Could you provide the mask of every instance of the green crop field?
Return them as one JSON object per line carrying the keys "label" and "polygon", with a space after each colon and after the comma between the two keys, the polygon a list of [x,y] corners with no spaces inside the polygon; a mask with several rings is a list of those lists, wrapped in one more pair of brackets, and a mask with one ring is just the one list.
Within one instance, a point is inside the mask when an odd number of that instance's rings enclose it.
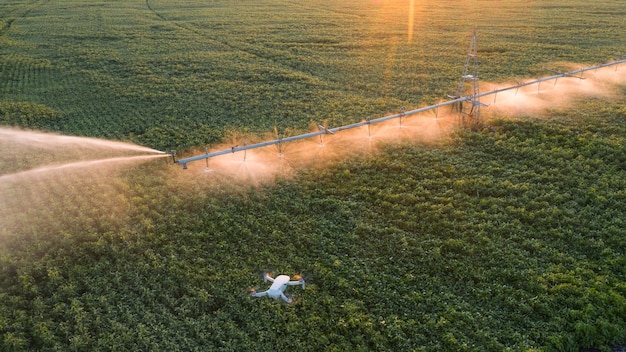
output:
{"label": "green crop field", "polygon": [[[477,131],[447,128],[452,117],[443,114],[436,138],[379,142],[377,149],[348,148],[328,162],[299,163],[297,154],[284,153],[293,168],[257,179],[251,159],[230,173],[183,170],[168,158],[136,159],[130,149],[68,143],[7,128],[18,128],[130,142],[159,150],[176,149],[182,156],[224,143],[306,132],[314,122],[333,127],[433,104],[456,92],[473,31],[477,30],[480,79],[487,84],[522,81],[552,74],[543,68],[564,69],[611,61],[626,50],[626,7],[619,0],[439,0],[313,0],[307,1],[149,0],[0,0],[0,327],[0,351],[174,350],[485,351],[558,351],[621,350],[626,339],[626,63],[580,82],[564,78],[535,91],[544,101],[529,100],[514,114],[486,106],[484,118],[491,128]],[[263,272],[303,276],[308,285],[286,289],[295,302],[250,297],[251,289],[264,290]],[[594,94],[570,93],[590,82],[594,82]],[[93,164],[90,160],[128,156],[126,161]]]}
{"label": "green crop field", "polygon": [[478,27],[485,81],[540,75],[546,62],[569,61],[588,64],[609,60],[614,53],[623,51],[624,9],[620,1],[605,1],[587,5],[585,1],[469,1],[460,6],[457,1],[416,2],[413,6],[413,24],[409,35],[409,1],[309,1],[305,4],[280,1],[246,2],[222,1],[218,2],[149,0],[88,2],[11,1],[0,4],[3,24],[0,48],[2,57],[0,83],[1,105],[5,123],[82,135],[129,140],[161,149],[203,146],[223,139],[225,128],[247,129],[258,134],[287,128],[306,129],[311,121],[325,121],[337,125],[410,107],[433,103],[451,92],[461,71],[471,29]]}

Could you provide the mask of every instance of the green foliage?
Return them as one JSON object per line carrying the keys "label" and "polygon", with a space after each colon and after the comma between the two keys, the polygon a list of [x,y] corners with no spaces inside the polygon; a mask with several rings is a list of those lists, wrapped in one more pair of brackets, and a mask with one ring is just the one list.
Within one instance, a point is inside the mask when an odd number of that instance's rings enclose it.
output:
{"label": "green foliage", "polygon": [[23,102],[0,102],[0,124],[14,126],[33,128],[54,128],[59,120],[59,114],[58,112],[43,105]]}
{"label": "green foliage", "polygon": [[305,4],[271,0],[254,3],[228,1],[212,2],[155,0],[126,2],[66,0],[50,2],[18,0],[0,4],[0,41],[0,102],[38,104],[56,112],[55,120],[25,121],[20,125],[80,135],[127,140],[162,149],[185,149],[216,142],[224,130],[243,127],[260,134],[289,128],[300,131],[308,129],[311,121],[326,121],[332,127],[398,111],[403,106],[408,109],[438,102],[453,90],[462,71],[468,34],[478,25],[482,80],[496,81],[546,74],[542,67],[557,60],[591,64],[608,60],[613,53],[623,51],[624,7],[609,0],[594,2],[594,11],[588,11],[585,0],[572,1],[494,3],[471,1],[462,4],[432,1],[414,3],[413,25],[409,25],[409,0],[346,2],[331,0],[313,0]]}
{"label": "green foliage", "polygon": [[[552,111],[547,119],[490,120],[496,132],[456,132],[448,144],[423,145],[412,143],[388,145],[380,152],[324,167],[299,170],[293,178],[255,187],[211,174],[184,173],[161,160],[109,169],[88,169],[42,177],[4,177],[0,187],[0,350],[310,350],[467,351],[607,349],[626,340],[625,170],[626,115],[622,93],[613,99],[588,99],[571,108]],[[456,85],[467,43],[465,35],[478,23],[486,80],[538,74],[542,64],[551,61],[595,62],[623,49],[624,7],[615,1],[585,2],[418,2],[412,42],[407,39],[407,1],[212,2],[155,0],[128,2],[62,0],[53,2],[17,0],[0,4],[0,116],[4,124],[136,141],[158,148],[202,146],[228,138],[228,130],[305,129],[313,119],[335,125],[436,101]],[[289,288],[294,304],[249,297],[249,288],[265,288],[261,273],[304,274],[307,289]],[[30,168],[40,160],[11,150],[9,159],[3,152],[2,174]]]}
{"label": "green foliage", "polygon": [[[6,349],[146,350],[163,349],[266,350],[271,348],[309,350],[574,350],[580,347],[606,348],[626,338],[624,210],[623,146],[626,129],[621,103],[592,100],[545,120],[492,120],[496,133],[458,133],[452,145],[424,146],[412,144],[389,145],[379,154],[348,160],[325,169],[302,170],[294,179],[254,188],[205,176],[182,177],[166,163],[156,162],[134,167],[133,171],[102,175],[113,188],[93,187],[94,179],[80,177],[49,185],[39,204],[25,199],[29,206],[10,224],[4,222],[0,262],[2,347]],[[262,271],[305,275],[307,289],[288,289],[296,303],[250,298],[248,288],[263,288]]]}

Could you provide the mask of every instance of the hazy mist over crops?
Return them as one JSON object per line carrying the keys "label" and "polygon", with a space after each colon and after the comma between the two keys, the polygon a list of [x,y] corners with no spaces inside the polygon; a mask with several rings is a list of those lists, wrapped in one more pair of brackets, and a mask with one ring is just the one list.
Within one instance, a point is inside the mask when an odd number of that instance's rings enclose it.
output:
{"label": "hazy mist over crops", "polygon": [[[463,108],[474,107],[473,77],[480,93],[513,87],[559,73],[625,59],[626,8],[622,1],[544,0],[441,0],[179,1],[14,0],[0,5],[0,350],[162,351],[175,350],[228,351],[298,350],[303,351],[563,351],[620,350],[626,341],[626,222],[626,94],[626,63],[483,96],[479,115],[452,104],[405,116],[401,114],[467,95]],[[365,122],[396,115],[395,119],[189,163],[186,170],[171,160]],[[263,273],[305,279],[307,288],[287,287],[285,293],[292,303],[249,295],[268,288]],[[476,57],[470,48],[476,33]]]}

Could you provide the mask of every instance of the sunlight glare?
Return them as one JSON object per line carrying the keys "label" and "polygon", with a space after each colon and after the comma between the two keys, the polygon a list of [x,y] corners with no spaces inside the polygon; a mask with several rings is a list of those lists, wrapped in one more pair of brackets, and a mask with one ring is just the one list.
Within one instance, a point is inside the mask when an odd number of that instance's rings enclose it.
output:
{"label": "sunlight glare", "polygon": [[415,4],[415,0],[410,0],[409,8],[408,25],[408,31],[407,35],[408,39],[407,38],[409,45],[412,41],[413,34],[414,28],[414,18]]}

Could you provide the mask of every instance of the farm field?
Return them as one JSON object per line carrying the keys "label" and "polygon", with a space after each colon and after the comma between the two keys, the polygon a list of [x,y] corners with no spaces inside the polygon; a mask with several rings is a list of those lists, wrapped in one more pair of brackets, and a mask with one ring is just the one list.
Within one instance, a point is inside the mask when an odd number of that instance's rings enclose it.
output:
{"label": "farm field", "polygon": [[0,87],[5,124],[59,131],[71,134],[127,140],[158,149],[184,149],[214,143],[227,137],[229,131],[249,130],[254,133],[307,129],[312,121],[325,121],[334,126],[411,107],[433,104],[453,92],[461,72],[472,28],[478,27],[483,81],[498,81],[534,77],[548,73],[542,68],[550,62],[571,61],[581,65],[607,61],[623,49],[624,10],[619,1],[603,1],[588,5],[583,1],[466,1],[459,7],[457,1],[414,2],[411,36],[408,31],[409,1],[310,1],[305,4],[280,1],[247,2],[138,0],[121,3],[116,1],[88,2],[11,1],[2,3],[2,19]]}
{"label": "farm field", "polygon": [[[515,110],[483,108],[489,128],[476,132],[450,128],[453,115],[410,117],[432,121],[436,133],[415,133],[416,138],[387,139],[371,149],[340,144],[341,153],[318,153],[305,164],[296,160],[303,155],[285,152],[288,168],[257,177],[264,168],[253,157],[225,174],[215,162],[208,173],[202,164],[184,171],[157,151],[176,149],[182,156],[217,145],[306,132],[316,123],[337,126],[436,103],[455,93],[473,29],[477,28],[481,77],[485,87],[547,76],[546,67],[564,70],[610,61],[626,51],[626,9],[620,1],[423,1],[399,0],[290,2],[275,0],[248,1],[146,0],[140,1],[0,0],[0,211],[0,350],[192,350],[569,351],[618,348],[626,343],[626,65],[586,76],[585,81],[563,79],[532,92],[546,99]],[[264,273],[302,275],[308,284],[286,289],[294,303],[250,296],[251,289],[265,290]],[[130,142],[146,147],[71,144],[40,136],[41,144],[17,143],[27,133],[10,127]],[[574,93],[585,84],[594,84],[594,94]],[[89,159],[126,158],[93,166]],[[344,138],[339,133],[326,141],[329,146]],[[74,163],[76,167],[36,168]]]}

